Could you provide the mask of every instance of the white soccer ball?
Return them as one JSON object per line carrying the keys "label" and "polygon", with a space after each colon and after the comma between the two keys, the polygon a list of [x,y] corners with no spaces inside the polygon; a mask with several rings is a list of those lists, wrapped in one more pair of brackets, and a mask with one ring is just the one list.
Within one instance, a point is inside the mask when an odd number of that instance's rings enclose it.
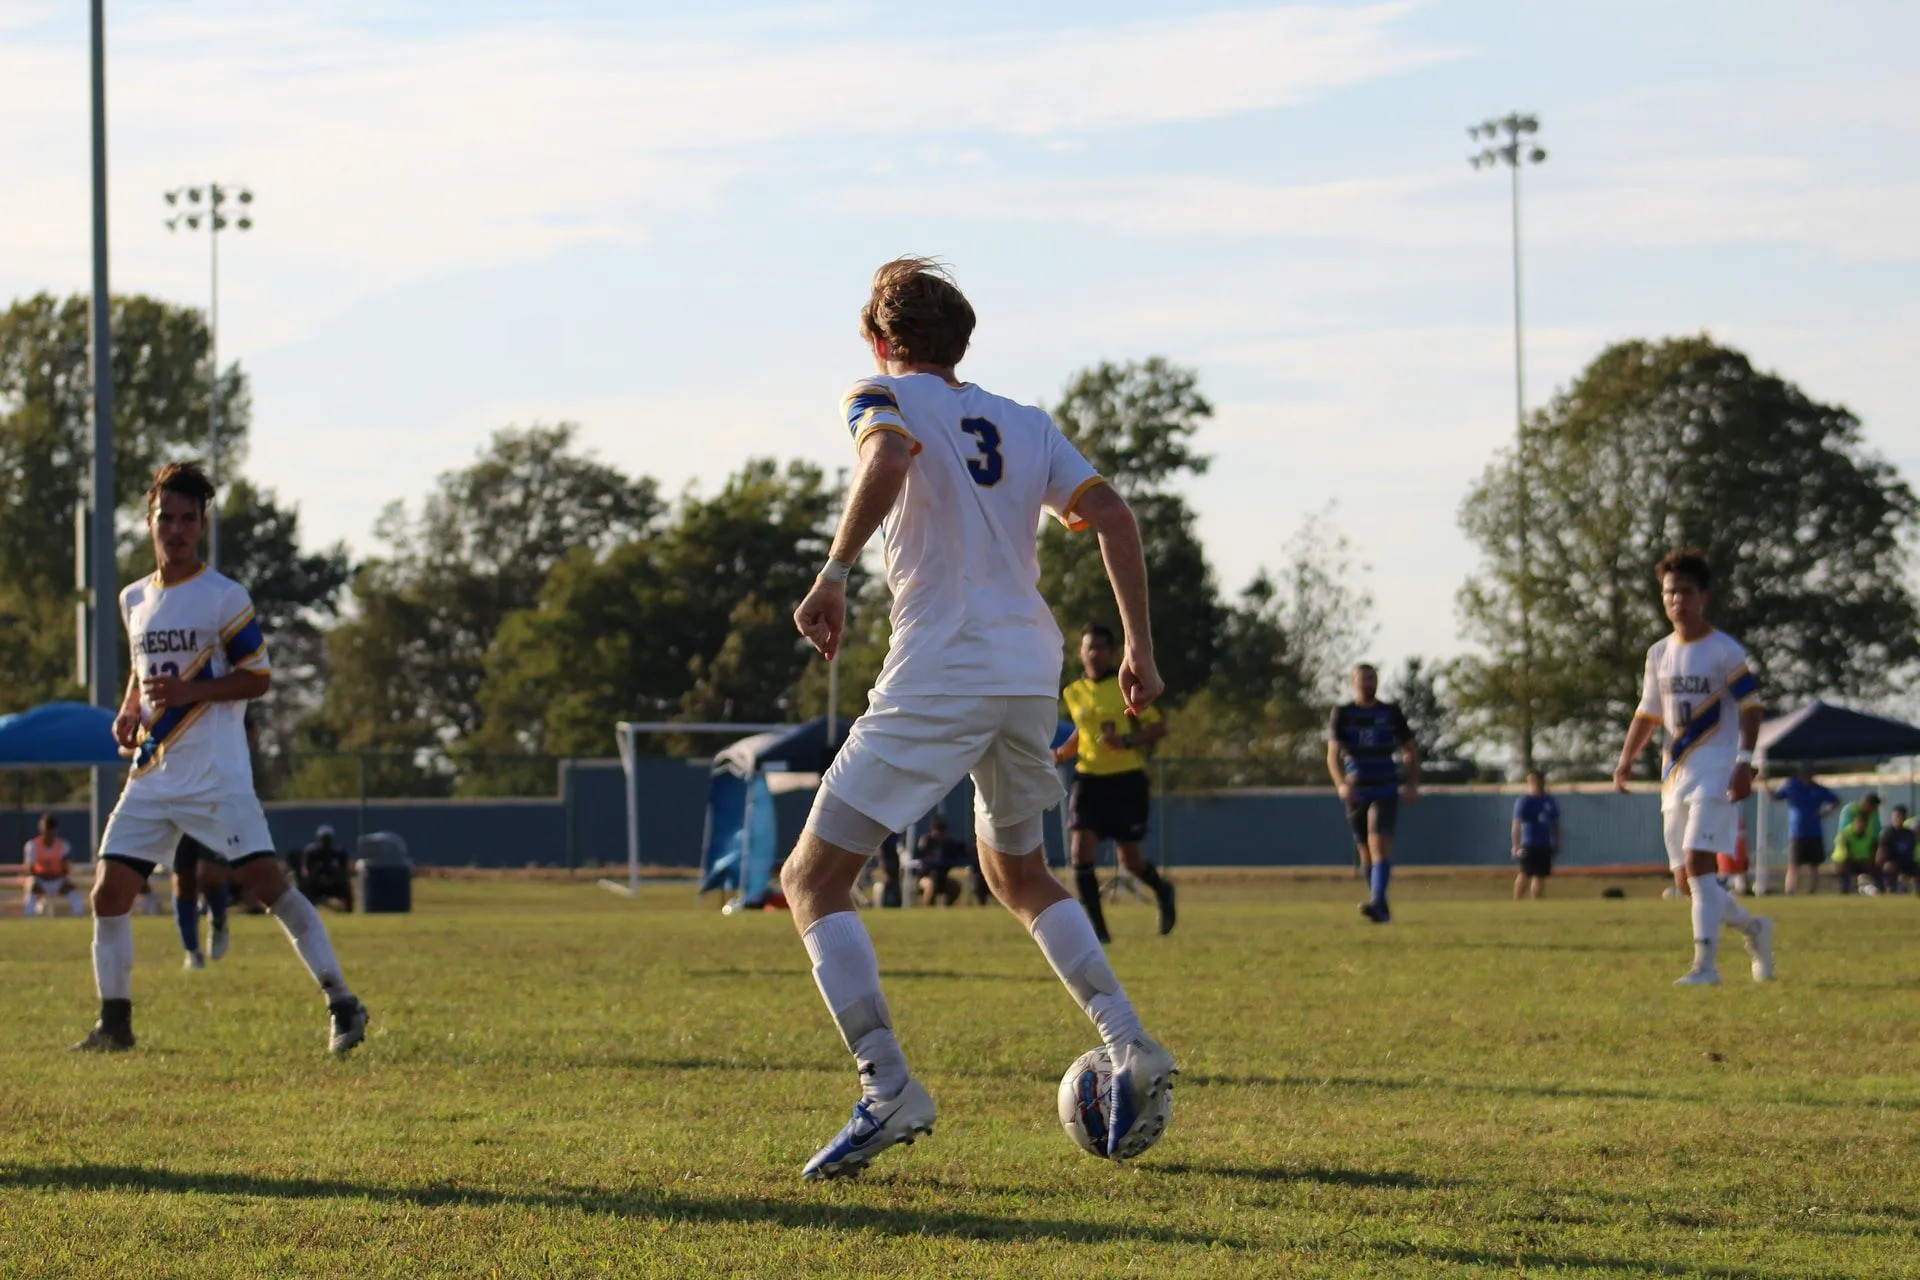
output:
{"label": "white soccer ball", "polygon": [[[1062,1127],[1076,1146],[1094,1156],[1106,1159],[1110,1115],[1107,1108],[1108,1086],[1113,1072],[1112,1060],[1105,1045],[1085,1052],[1063,1074],[1057,1094],[1057,1108]],[[1171,1114],[1171,1087],[1162,1089],[1152,1104],[1153,1111],[1137,1125],[1133,1138],[1115,1159],[1132,1159],[1148,1150],[1164,1133]]]}

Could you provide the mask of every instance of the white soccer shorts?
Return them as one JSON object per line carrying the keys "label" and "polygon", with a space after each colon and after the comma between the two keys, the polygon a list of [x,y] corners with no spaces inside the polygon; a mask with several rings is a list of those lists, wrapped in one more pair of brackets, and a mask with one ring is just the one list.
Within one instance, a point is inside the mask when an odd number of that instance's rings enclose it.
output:
{"label": "white soccer shorts", "polygon": [[1732,854],[1736,846],[1738,810],[1736,805],[1722,797],[1696,795],[1689,799],[1675,800],[1663,809],[1664,837],[1671,868],[1676,870],[1686,865],[1688,851],[1704,851],[1719,854]]}
{"label": "white soccer shorts", "polygon": [[55,877],[49,878],[34,876],[32,880],[32,892],[42,896],[54,896],[63,892],[70,883],[70,879],[66,877]]}
{"label": "white soccer shorts", "polygon": [[189,836],[220,857],[231,860],[274,849],[271,832],[258,799],[250,789],[208,793],[188,797],[156,796],[145,793],[135,782],[125,789],[109,820],[102,841],[102,856],[130,858],[151,862],[171,870],[180,836]]}
{"label": "white soccer shorts", "polygon": [[976,785],[976,807],[996,826],[1009,826],[1041,814],[1061,801],[1064,794],[1050,749],[1058,718],[1058,701],[1053,696],[964,696],[908,695],[890,698],[875,692],[822,781],[834,796],[892,831],[902,831],[938,805],[969,774]]}

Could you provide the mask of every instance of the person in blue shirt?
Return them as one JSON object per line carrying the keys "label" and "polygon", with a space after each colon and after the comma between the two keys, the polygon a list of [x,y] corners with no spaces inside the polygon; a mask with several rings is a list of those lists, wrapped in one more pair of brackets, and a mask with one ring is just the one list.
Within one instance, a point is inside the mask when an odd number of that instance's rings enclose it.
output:
{"label": "person in blue shirt", "polygon": [[1786,893],[1799,893],[1803,882],[1807,893],[1818,892],[1820,866],[1827,856],[1829,846],[1823,835],[1822,820],[1840,807],[1840,797],[1817,782],[1811,765],[1803,764],[1795,775],[1773,792],[1773,799],[1785,801],[1789,807],[1789,863],[1786,875]]}
{"label": "person in blue shirt", "polygon": [[1512,857],[1520,865],[1514,884],[1514,898],[1517,902],[1524,896],[1537,900],[1541,897],[1546,879],[1552,872],[1552,865],[1560,846],[1560,812],[1557,800],[1547,793],[1543,772],[1536,770],[1527,773],[1528,793],[1516,800],[1512,824]]}
{"label": "person in blue shirt", "polygon": [[1398,706],[1377,699],[1378,675],[1372,664],[1361,664],[1351,673],[1355,701],[1335,707],[1329,721],[1327,760],[1329,774],[1346,809],[1360,863],[1367,873],[1371,897],[1358,910],[1377,925],[1391,923],[1387,894],[1399,802],[1403,799],[1410,803],[1418,798],[1420,753],[1412,730]]}

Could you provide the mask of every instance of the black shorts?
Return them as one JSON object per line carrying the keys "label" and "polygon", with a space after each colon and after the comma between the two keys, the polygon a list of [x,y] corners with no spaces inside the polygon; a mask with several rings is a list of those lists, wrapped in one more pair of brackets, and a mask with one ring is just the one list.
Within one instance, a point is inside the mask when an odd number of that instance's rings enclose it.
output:
{"label": "black shorts", "polygon": [[1399,799],[1397,792],[1386,796],[1352,801],[1347,806],[1348,817],[1356,843],[1363,846],[1368,844],[1370,815],[1373,829],[1383,836],[1391,838],[1396,830]]}
{"label": "black shorts", "polygon": [[1521,874],[1531,877],[1546,877],[1552,874],[1553,849],[1549,846],[1528,846],[1522,848],[1519,862]]}
{"label": "black shorts", "polygon": [[1789,841],[1791,863],[1795,865],[1818,865],[1827,860],[1827,847],[1821,837],[1796,837]]}
{"label": "black shorts", "polygon": [[1150,799],[1149,779],[1145,770],[1134,770],[1121,773],[1098,775],[1075,773],[1069,795],[1069,827],[1074,830],[1089,830],[1099,839],[1130,843],[1142,841],[1149,829]]}

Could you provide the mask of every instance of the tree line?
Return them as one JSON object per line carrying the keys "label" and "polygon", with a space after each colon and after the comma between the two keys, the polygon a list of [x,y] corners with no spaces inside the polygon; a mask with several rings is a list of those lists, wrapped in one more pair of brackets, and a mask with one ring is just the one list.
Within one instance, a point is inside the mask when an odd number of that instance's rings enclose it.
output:
{"label": "tree line", "polygon": [[[615,721],[789,721],[825,711],[829,681],[793,633],[788,614],[824,558],[843,478],[804,462],[749,458],[711,494],[691,486],[674,495],[587,454],[568,422],[505,428],[416,502],[394,501],[375,525],[376,550],[355,564],[344,546],[304,548],[296,510],[243,476],[250,408],[246,376],[236,363],[220,371],[224,424],[221,562],[252,590],[282,675],[257,713],[263,783],[278,794],[408,794],[551,789],[552,769],[529,758],[610,755]],[[1494,458],[1463,501],[1459,520],[1484,557],[1460,593],[1460,618],[1474,653],[1410,659],[1386,679],[1442,767],[1467,778],[1507,750],[1527,705],[1549,757],[1597,760],[1630,710],[1643,652],[1662,624],[1649,566],[1668,545],[1703,545],[1717,565],[1716,616],[1760,654],[1777,702],[1826,693],[1863,701],[1885,694],[1920,664],[1909,554],[1919,508],[1908,484],[1863,444],[1859,421],[1702,337],[1615,345],[1529,420],[1519,449]],[[1200,440],[1213,411],[1192,371],[1158,358],[1081,370],[1050,409],[1065,432],[1136,508],[1146,545],[1160,663],[1177,713],[1166,756],[1209,761],[1194,783],[1318,782],[1326,711],[1374,636],[1364,568],[1330,507],[1275,535],[1278,560],[1231,596],[1220,589],[1181,486],[1211,465]],[[89,447],[86,300],[39,296],[15,303],[0,319],[0,653],[14,677],[0,712],[74,695],[71,509],[84,495]],[[156,463],[201,449],[212,372],[201,314],[146,297],[120,297],[113,307],[119,554],[127,579],[147,571],[138,500]],[[1114,612],[1095,541],[1051,527],[1040,542],[1041,587],[1068,636]],[[887,645],[885,584],[862,576],[840,671],[840,715],[857,713]],[[1522,653],[1515,626],[1521,599],[1531,603],[1531,647]]]}

